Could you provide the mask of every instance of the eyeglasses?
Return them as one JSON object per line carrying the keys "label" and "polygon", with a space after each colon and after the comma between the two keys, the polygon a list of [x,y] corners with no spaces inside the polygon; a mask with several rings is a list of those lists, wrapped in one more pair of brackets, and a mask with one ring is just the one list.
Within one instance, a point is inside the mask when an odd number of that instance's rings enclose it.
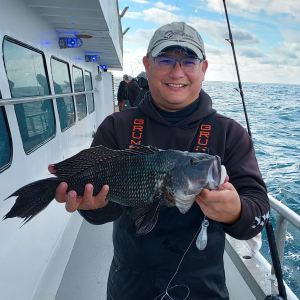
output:
{"label": "eyeglasses", "polygon": [[167,71],[171,71],[175,67],[177,62],[178,62],[184,72],[192,72],[196,70],[199,66],[203,60],[200,59],[196,57],[189,57],[179,58],[164,56],[159,56],[154,58],[153,59],[155,63],[155,64],[159,69]]}

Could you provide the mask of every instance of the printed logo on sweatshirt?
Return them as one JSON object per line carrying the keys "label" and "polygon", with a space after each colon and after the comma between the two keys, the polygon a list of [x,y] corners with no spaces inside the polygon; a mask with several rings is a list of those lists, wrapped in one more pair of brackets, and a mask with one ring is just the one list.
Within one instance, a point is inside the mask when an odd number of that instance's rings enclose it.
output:
{"label": "printed logo on sweatshirt", "polygon": [[142,140],[143,133],[144,127],[144,119],[142,119],[136,118],[138,119],[134,119],[132,128],[132,132],[130,141],[130,145],[140,145]]}
{"label": "printed logo on sweatshirt", "polygon": [[260,227],[264,226],[264,225],[267,221],[269,218],[269,212],[267,212],[267,213],[263,215],[258,217],[256,216],[252,224],[251,228],[253,228],[253,229],[259,226],[262,226]]}
{"label": "printed logo on sweatshirt", "polygon": [[210,124],[201,124],[199,130],[199,135],[198,133],[196,144],[193,150],[195,152],[207,152],[207,148],[209,141],[210,136],[212,127]]}

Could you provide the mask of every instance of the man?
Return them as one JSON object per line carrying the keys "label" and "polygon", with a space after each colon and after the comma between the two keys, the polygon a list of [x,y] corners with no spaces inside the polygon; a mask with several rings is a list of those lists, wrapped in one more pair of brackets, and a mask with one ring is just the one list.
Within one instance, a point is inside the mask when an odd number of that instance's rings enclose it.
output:
{"label": "man", "polygon": [[[222,184],[222,189],[215,191],[205,189],[198,195],[193,206],[186,214],[182,214],[175,208],[166,207],[161,210],[157,225],[147,236],[136,236],[134,223],[127,214],[123,213],[114,223],[113,239],[114,245],[114,256],[109,275],[107,295],[108,299],[126,300],[175,299],[229,299],[225,281],[223,260],[225,232],[238,239],[249,239],[258,234],[262,229],[264,222],[256,222],[257,219],[265,220],[268,216],[269,206],[265,185],[261,177],[250,138],[244,128],[233,120],[219,114],[213,109],[211,99],[201,88],[208,65],[202,39],[195,29],[182,22],[175,22],[161,27],[154,34],[149,44],[147,54],[143,59],[150,90],[138,107],[127,110],[121,113],[108,116],[100,126],[94,139],[92,146],[101,144],[114,149],[124,149],[135,142],[130,138],[133,131],[132,122],[137,118],[144,120],[142,143],[164,149],[168,148],[198,152],[199,140],[207,146],[206,152],[219,155],[228,172],[229,182]],[[62,182],[57,191],[56,198],[61,202],[66,202],[66,209],[71,212],[78,209],[85,219],[94,224],[106,222],[97,217],[98,209],[110,209],[105,200],[109,187],[105,185],[97,196],[92,196],[93,187],[88,183],[83,197],[76,197],[76,192],[72,191],[66,194],[67,184]],[[204,245],[200,251],[193,242],[185,254],[185,252],[200,228],[204,229],[204,222],[206,222],[207,241],[203,235]],[[170,281],[182,257],[184,258],[175,277]],[[169,296],[163,297],[167,287]],[[204,133],[198,128],[207,129]]]}
{"label": "man", "polygon": [[126,74],[123,75],[123,79],[120,83],[118,88],[117,97],[119,109],[119,111],[122,111],[124,108],[125,102],[127,99],[127,95],[126,88],[127,84],[129,81],[129,76]]}
{"label": "man", "polygon": [[148,82],[146,72],[143,71],[137,75],[137,82],[141,90],[136,100],[135,105],[138,105],[145,96],[145,95],[149,90]]}
{"label": "man", "polygon": [[129,80],[126,87],[127,91],[128,104],[128,108],[136,106],[136,100],[140,92],[140,88],[137,82],[134,78],[130,77],[129,76]]}

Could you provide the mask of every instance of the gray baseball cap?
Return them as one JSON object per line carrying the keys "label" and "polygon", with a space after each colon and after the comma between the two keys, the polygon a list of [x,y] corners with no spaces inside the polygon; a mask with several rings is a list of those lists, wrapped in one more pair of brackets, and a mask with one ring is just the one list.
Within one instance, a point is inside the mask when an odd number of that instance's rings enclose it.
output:
{"label": "gray baseball cap", "polygon": [[174,46],[180,47],[187,48],[191,50],[196,54],[199,59],[205,59],[205,53],[204,44],[202,39],[199,33],[192,27],[183,22],[175,22],[168,24],[164,25],[156,30],[154,34],[149,43],[147,54],[149,54],[153,57],[156,57],[160,53],[166,48]]}

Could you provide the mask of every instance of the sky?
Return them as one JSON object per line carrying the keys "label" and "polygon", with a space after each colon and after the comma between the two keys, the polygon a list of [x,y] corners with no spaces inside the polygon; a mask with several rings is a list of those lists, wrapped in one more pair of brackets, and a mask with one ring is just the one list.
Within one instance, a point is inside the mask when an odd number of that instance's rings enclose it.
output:
{"label": "sky", "polygon": [[[234,43],[241,80],[243,82],[281,83],[288,84],[300,84],[300,7],[299,0],[227,0],[226,2]],[[235,66],[231,46],[226,40],[228,36],[228,29],[222,0],[166,0],[162,1],[142,0],[119,0],[120,14],[126,6],[130,7],[121,19],[123,33],[127,27],[131,27],[124,36],[123,45],[123,72],[113,72],[115,76],[121,76],[125,73],[134,76],[144,70],[142,62],[142,58],[146,53],[149,41],[157,28],[165,24],[175,21],[183,21],[197,29],[204,41],[207,58],[209,66],[207,71],[205,81],[237,81]]]}

